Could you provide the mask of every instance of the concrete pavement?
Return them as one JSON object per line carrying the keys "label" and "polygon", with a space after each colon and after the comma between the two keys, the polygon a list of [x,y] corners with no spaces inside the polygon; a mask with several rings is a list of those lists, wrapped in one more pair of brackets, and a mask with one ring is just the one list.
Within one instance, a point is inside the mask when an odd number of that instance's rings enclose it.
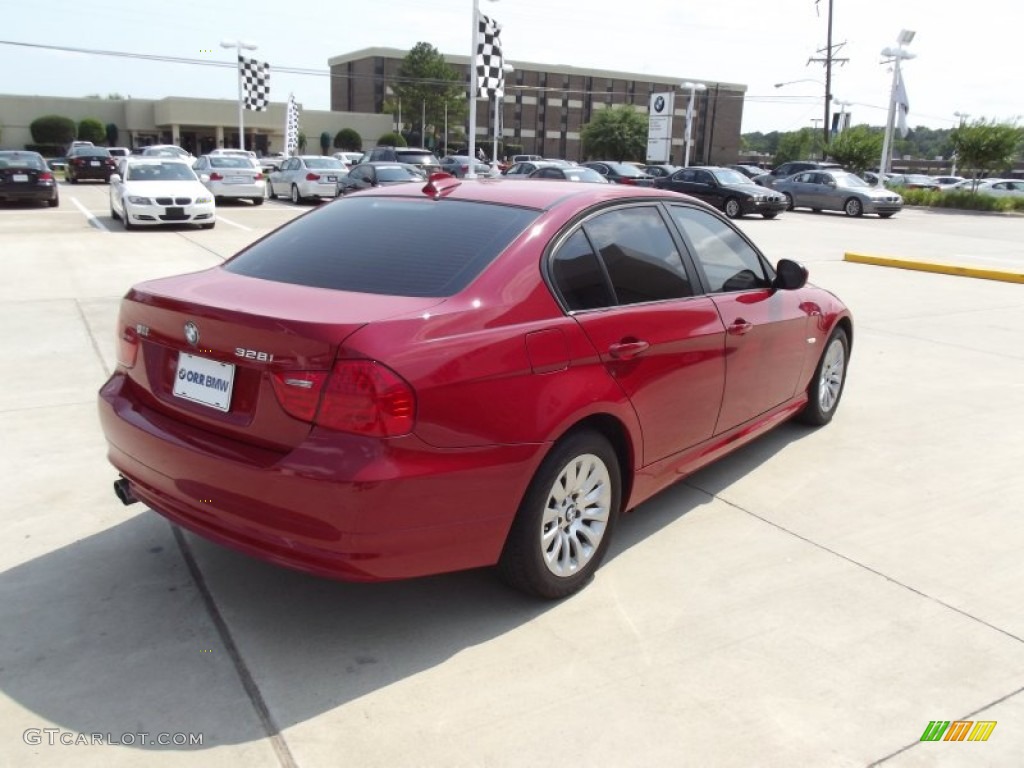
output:
{"label": "concrete pavement", "polygon": [[[508,591],[487,570],[377,586],[328,582],[272,567],[176,531],[154,512],[117,503],[95,413],[95,392],[112,368],[117,300],[135,280],[210,266],[301,210],[284,203],[224,207],[216,230],[126,233],[106,216],[106,186],[63,186],[60,209],[0,209],[0,235],[9,279],[0,289],[6,373],[0,395],[1,456],[8,484],[0,519],[0,766],[132,766],[136,765],[357,766],[853,766],[1015,766],[1024,752],[1024,472],[1023,286],[843,262],[846,251],[1024,264],[1024,219],[905,211],[889,221],[790,212],[773,221],[746,218],[740,224],[771,258],[792,257],[808,263],[813,281],[836,291],[855,312],[855,337],[848,385],[836,421],[819,431],[789,424],[660,495],[623,520],[607,561],[587,590],[561,603],[540,603]],[[996,720],[987,742],[919,742],[929,720]],[[161,733],[203,744],[149,744]]]}

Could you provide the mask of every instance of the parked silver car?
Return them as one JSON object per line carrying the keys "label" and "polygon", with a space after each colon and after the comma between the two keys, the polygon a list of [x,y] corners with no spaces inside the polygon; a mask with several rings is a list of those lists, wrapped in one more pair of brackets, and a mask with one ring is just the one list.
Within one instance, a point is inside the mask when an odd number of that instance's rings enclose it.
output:
{"label": "parked silver car", "polygon": [[207,189],[212,193],[217,201],[227,198],[236,199],[248,199],[255,205],[262,204],[266,195],[266,181],[262,171],[249,157],[225,154],[210,154],[201,156],[192,166],[194,171],[199,175]]}
{"label": "parked silver car", "polygon": [[338,196],[338,181],[349,172],[344,164],[336,158],[316,155],[291,157],[283,162],[279,170],[270,173],[269,197],[287,196],[293,203],[322,198],[334,198]]}
{"label": "parked silver car", "polygon": [[845,171],[825,171],[818,170],[801,172],[787,178],[775,181],[773,188],[787,197],[788,209],[809,208],[814,211],[829,210],[843,211],[849,216],[860,216],[866,213],[875,214],[882,218],[888,218],[901,210],[903,205],[903,198],[894,191],[873,187],[856,175]]}

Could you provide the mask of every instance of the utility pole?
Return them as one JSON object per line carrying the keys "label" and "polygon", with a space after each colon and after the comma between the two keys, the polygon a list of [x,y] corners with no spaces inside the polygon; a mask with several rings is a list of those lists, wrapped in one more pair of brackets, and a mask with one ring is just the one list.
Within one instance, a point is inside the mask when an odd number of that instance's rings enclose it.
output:
{"label": "utility pole", "polygon": [[[830,116],[832,63],[837,63],[841,65],[847,63],[850,59],[837,57],[833,55],[847,43],[845,42],[833,45],[833,0],[828,0],[827,29],[827,44],[825,48],[817,50],[817,54],[824,54],[823,57],[809,57],[807,64],[813,63],[825,63],[825,76],[824,121],[823,125],[825,148],[829,143],[831,129]],[[816,6],[821,0],[815,0]]]}

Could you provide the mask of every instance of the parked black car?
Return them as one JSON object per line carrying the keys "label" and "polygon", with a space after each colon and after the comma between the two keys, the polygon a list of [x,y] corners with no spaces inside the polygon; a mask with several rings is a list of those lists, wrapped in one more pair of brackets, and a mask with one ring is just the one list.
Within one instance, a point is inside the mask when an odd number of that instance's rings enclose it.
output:
{"label": "parked black car", "polygon": [[772,219],[787,208],[788,203],[784,195],[757,185],[738,171],[722,167],[691,167],[679,170],[669,177],[655,180],[655,186],[690,195],[706,202],[723,211],[730,218],[738,218],[747,214],[759,214],[768,219]]}
{"label": "parked black car", "polygon": [[36,152],[22,151],[0,151],[0,200],[12,202],[19,201],[33,201],[46,202],[51,208],[59,205],[59,194],[55,178],[43,157]]}
{"label": "parked black car", "polygon": [[106,148],[91,146],[79,146],[71,149],[67,157],[66,178],[68,182],[74,184],[84,179],[100,180],[109,184],[110,177],[116,170],[115,160]]}
{"label": "parked black car", "polygon": [[609,182],[614,183],[638,186],[653,187],[655,178],[638,167],[630,163],[607,161],[590,161],[582,164],[582,166],[592,168],[606,178]]}
{"label": "parked black car", "polygon": [[348,174],[340,178],[338,184],[338,193],[342,195],[360,190],[403,183],[425,182],[427,178],[424,172],[418,167],[414,165],[394,162],[381,161],[379,162],[366,162],[355,165],[349,170]]}

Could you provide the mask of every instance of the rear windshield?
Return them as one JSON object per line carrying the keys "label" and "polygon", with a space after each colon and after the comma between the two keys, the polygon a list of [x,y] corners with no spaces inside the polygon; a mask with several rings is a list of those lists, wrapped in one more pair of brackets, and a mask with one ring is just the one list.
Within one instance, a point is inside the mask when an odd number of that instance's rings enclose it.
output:
{"label": "rear windshield", "polygon": [[437,159],[430,153],[396,150],[395,155],[396,160],[401,162],[420,165],[438,165]]}
{"label": "rear windshield", "polygon": [[331,157],[321,157],[319,158],[311,157],[304,160],[306,167],[310,169],[340,169],[345,168],[338,159]]}
{"label": "rear windshield", "polygon": [[415,297],[448,297],[463,289],[540,215],[536,210],[455,200],[357,196],[337,200],[286,225],[246,249],[224,265],[229,272],[257,278],[307,286],[366,293]]}
{"label": "rear windshield", "polygon": [[26,168],[38,170],[49,170],[44,160],[38,154],[16,153],[9,154],[5,153],[0,153],[0,168]]}
{"label": "rear windshield", "polygon": [[210,163],[212,167],[223,168],[240,168],[252,170],[253,166],[250,160],[244,157],[232,156],[210,156]]}

